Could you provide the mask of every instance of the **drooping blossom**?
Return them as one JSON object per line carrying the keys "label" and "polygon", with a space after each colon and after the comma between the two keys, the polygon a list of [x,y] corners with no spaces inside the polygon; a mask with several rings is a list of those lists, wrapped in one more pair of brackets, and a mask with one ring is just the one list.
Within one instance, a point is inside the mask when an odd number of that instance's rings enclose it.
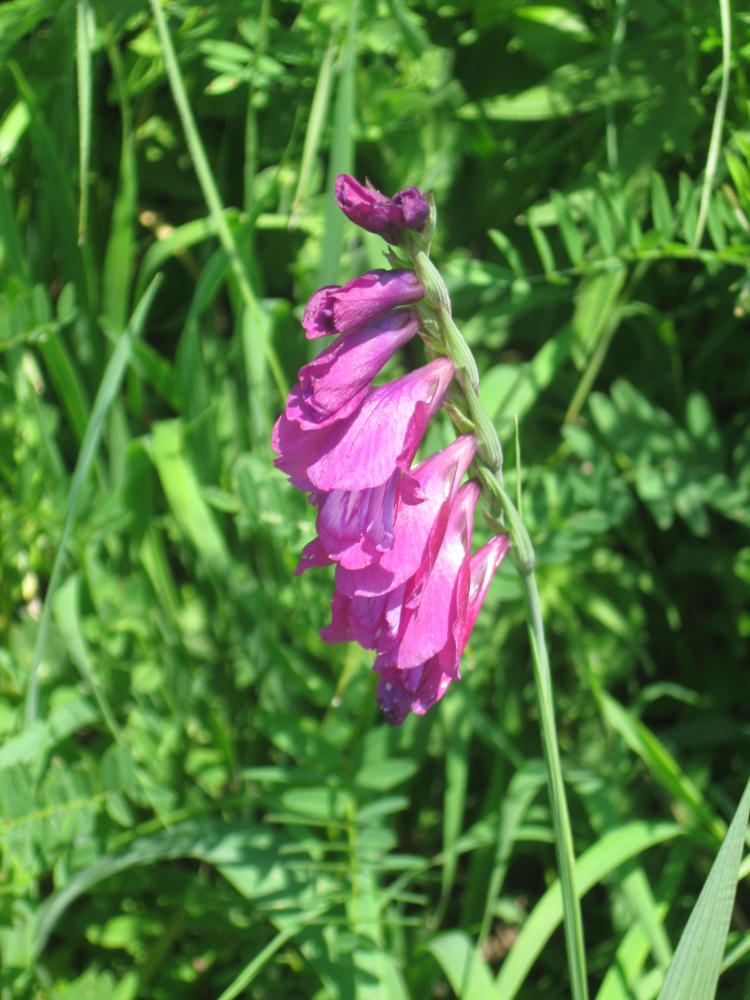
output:
{"label": "drooping blossom", "polygon": [[[509,540],[507,535],[497,535],[471,557],[465,552],[456,572],[454,588],[449,589],[450,602],[440,592],[441,586],[447,586],[461,548],[454,549],[451,555],[446,554],[444,565],[436,566],[428,580],[416,611],[405,608],[399,627],[397,640],[386,653],[377,655],[373,669],[380,674],[377,689],[378,702],[389,725],[400,725],[410,712],[422,715],[443,696],[451,682],[461,678],[459,664],[493,576],[508,551]],[[414,654],[421,641],[425,642],[424,651],[434,647],[437,651],[423,659]],[[446,531],[447,548],[452,549],[449,532]]]}
{"label": "drooping blossom", "polygon": [[[473,516],[480,489],[476,481],[470,481],[459,489],[451,508],[439,551],[406,582],[397,582],[393,589],[375,596],[345,595],[338,586],[341,569],[337,570],[337,587],[331,604],[332,622],[320,632],[326,642],[355,641],[378,652],[373,669],[381,675],[378,684],[379,703],[391,725],[400,724],[411,710],[421,715],[442,696],[451,681],[460,679],[459,663],[492,577],[508,550],[508,536],[497,536],[472,557],[470,552]],[[351,573],[353,579],[363,574]]]}
{"label": "drooping blossom", "polygon": [[367,272],[342,286],[326,286],[315,292],[308,302],[303,315],[302,323],[308,339],[351,332],[373,322],[397,307],[416,303],[424,297],[424,290],[412,270],[396,270],[388,271],[380,269]]}
{"label": "drooping blossom", "polygon": [[393,589],[429,567],[441,544],[452,502],[469,465],[476,452],[476,439],[471,435],[463,435],[443,450],[429,457],[410,470],[407,482],[401,482],[396,505],[396,514],[387,545],[374,545],[366,530],[356,531],[361,525],[350,525],[346,517],[321,505],[318,518],[318,533],[332,560],[339,563],[336,573],[336,588],[345,596],[376,596]]}
{"label": "drooping blossom", "polygon": [[402,310],[384,317],[346,336],[340,335],[299,372],[299,395],[288,403],[287,412],[303,429],[308,430],[340,420],[352,413],[362,401],[369,390],[372,381],[397,349],[407,342],[420,328],[420,320],[409,310]]}
{"label": "drooping blossom", "polygon": [[317,427],[303,427],[298,418],[303,404],[302,391],[298,385],[291,391],[286,410],[274,427],[272,444],[279,456],[274,464],[288,475],[295,486],[308,491],[359,490],[374,488],[385,484],[397,469],[405,470],[423,437],[430,419],[438,410],[456,369],[448,358],[437,358],[429,364],[387,384],[369,389],[358,409],[342,419],[334,420],[327,418]]}
{"label": "drooping blossom", "polygon": [[389,198],[372,188],[363,185],[350,176],[342,174],[338,176],[335,186],[335,194],[338,205],[350,220],[367,231],[382,236],[388,243],[397,244],[401,239],[401,231],[405,229],[422,230],[429,217],[429,204],[416,187],[406,189]]}
{"label": "drooping blossom", "polygon": [[[471,539],[474,510],[481,489],[476,481],[460,484],[479,447],[469,434],[411,468],[428,424],[442,404],[455,373],[454,361],[444,356],[386,385],[374,387],[373,380],[395,350],[418,331],[420,324],[413,306],[426,294],[413,271],[374,271],[341,286],[323,287],[309,299],[302,322],[308,339],[339,334],[315,360],[304,366],[274,429],[272,442],[278,456],[275,462],[316,508],[317,536],[303,551],[297,571],[336,564],[336,585],[331,604],[331,624],[320,631],[326,642],[356,641],[377,653],[373,669],[379,674],[378,700],[389,725],[400,725],[411,711],[423,715],[460,676],[459,663],[491,579],[509,547],[508,538],[499,535],[472,557]],[[430,205],[417,188],[409,188],[389,198],[343,174],[336,181],[336,201],[350,220],[394,245],[408,244],[403,231],[423,232],[430,218]]]}

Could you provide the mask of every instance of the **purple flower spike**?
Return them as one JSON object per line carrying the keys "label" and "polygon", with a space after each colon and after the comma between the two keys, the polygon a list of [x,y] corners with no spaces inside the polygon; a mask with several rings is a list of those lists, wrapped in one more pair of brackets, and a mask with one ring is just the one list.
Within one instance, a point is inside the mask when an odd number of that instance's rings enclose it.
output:
{"label": "purple flower spike", "polygon": [[395,245],[401,242],[401,229],[422,230],[429,218],[429,204],[415,186],[399,192],[391,199],[372,188],[364,186],[350,176],[343,174],[336,179],[335,192],[338,205],[350,220],[367,231],[381,236],[388,242]]}
{"label": "purple flower spike", "polygon": [[455,371],[453,363],[448,358],[438,358],[429,364],[390,383],[371,389],[358,409],[348,417],[334,422],[327,421],[312,429],[304,429],[295,417],[301,394],[293,389],[287,409],[274,426],[272,445],[279,455],[274,464],[288,474],[295,486],[308,491],[358,490],[378,487],[387,482],[396,469],[406,469],[425,433],[429,420],[438,410]]}
{"label": "purple flower spike", "polygon": [[302,321],[308,340],[356,330],[378,319],[396,307],[413,304],[423,298],[424,291],[415,274],[409,270],[372,270],[342,286],[326,286],[315,292],[306,306]]}

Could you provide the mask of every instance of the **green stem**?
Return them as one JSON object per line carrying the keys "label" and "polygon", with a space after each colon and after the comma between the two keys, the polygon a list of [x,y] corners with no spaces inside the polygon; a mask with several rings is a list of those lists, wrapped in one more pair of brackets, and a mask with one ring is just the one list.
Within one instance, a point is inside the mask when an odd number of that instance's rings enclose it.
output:
{"label": "green stem", "polygon": [[550,665],[545,641],[539,596],[534,570],[522,575],[540,718],[544,757],[547,772],[556,849],[562,891],[564,926],[573,1000],[588,1000],[583,926],[579,898],[576,888],[575,857],[556,732]]}

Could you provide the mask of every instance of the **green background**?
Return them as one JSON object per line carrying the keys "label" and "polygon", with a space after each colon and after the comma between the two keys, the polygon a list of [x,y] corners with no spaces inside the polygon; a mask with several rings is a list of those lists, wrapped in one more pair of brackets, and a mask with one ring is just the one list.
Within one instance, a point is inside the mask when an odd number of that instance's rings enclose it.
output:
{"label": "green background", "polygon": [[[314,512],[271,463],[270,431],[309,348],[298,321],[310,293],[382,264],[383,243],[346,223],[331,197],[334,176],[346,170],[389,194],[411,185],[434,191],[439,216],[432,256],[451,289],[454,315],[479,361],[483,399],[506,447],[506,479],[514,495],[518,418],[524,515],[535,543],[576,849],[582,860],[583,912],[592,998],[626,1000],[653,998],[747,780],[749,759],[750,513],[750,168],[749,15],[700,0],[575,0],[542,6],[497,0],[413,3],[404,0],[147,4],[145,0],[9,0],[0,14],[0,998],[187,998],[561,998],[568,987],[559,905],[550,894],[555,860],[520,582],[509,563],[496,576],[463,661],[465,679],[426,717],[389,731],[376,708],[370,653],[321,643],[333,581],[327,570],[292,576],[301,547],[313,536]],[[750,976],[741,956],[721,978],[719,997],[746,1000]],[[741,885],[728,945],[746,946],[750,899]],[[389,365],[389,378],[425,362],[417,342]],[[425,445],[428,452],[452,440],[449,424],[436,420]],[[469,979],[467,956],[478,941],[482,962]],[[478,517],[476,545],[489,536]]]}

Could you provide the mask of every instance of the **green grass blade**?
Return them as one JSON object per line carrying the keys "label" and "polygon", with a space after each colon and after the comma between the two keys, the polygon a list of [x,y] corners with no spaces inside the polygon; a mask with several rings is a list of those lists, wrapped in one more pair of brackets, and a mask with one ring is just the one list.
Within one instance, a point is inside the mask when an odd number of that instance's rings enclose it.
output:
{"label": "green grass blade", "polygon": [[77,237],[78,223],[70,177],[63,158],[59,154],[55,139],[39,105],[36,93],[19,65],[10,62],[8,66],[16,82],[19,92],[29,111],[29,130],[44,185],[45,202],[52,215],[56,237],[59,241],[58,259],[62,265],[64,273],[75,282],[78,301],[88,318],[94,315],[92,287]]}
{"label": "green grass blade", "polygon": [[117,89],[122,123],[122,142],[117,190],[113,209],[102,274],[102,310],[109,323],[116,329],[120,329],[125,321],[131,300],[134,270],[135,246],[135,227],[137,210],[138,180],[135,147],[136,143],[130,99],[118,47],[108,37],[107,50]]}
{"label": "green grass blade", "polygon": [[92,45],[94,28],[92,11],[88,0],[78,0],[76,26],[76,62],[78,81],[79,137],[79,185],[80,189],[78,223],[78,235],[79,243],[85,242],[88,218],[89,173],[91,149],[92,111],[92,86],[91,73]]}
{"label": "green grass blade", "polygon": [[275,936],[252,960],[226,989],[219,995],[218,1000],[233,1000],[245,990],[284,944],[295,936],[308,925],[310,921],[321,915],[325,912],[325,907],[321,906],[316,910],[305,913],[304,920],[295,920],[278,932]]}
{"label": "green grass blade", "polygon": [[319,153],[325,124],[329,109],[335,49],[333,42],[330,42],[323,58],[317,80],[309,115],[300,164],[298,181],[292,205],[290,225],[294,225],[296,215],[302,210],[310,196],[310,185],[314,165]]}
{"label": "green grass blade", "polygon": [[718,168],[727,103],[731,68],[731,19],[730,0],[719,0],[722,40],[722,69],[720,93],[715,113],[700,200],[698,220],[692,245],[696,250],[702,241],[706,223],[713,184]]}
{"label": "green grass blade", "polygon": [[324,221],[324,233],[317,284],[322,286],[336,282],[346,220],[337,205],[334,195],[335,178],[341,173],[351,173],[354,155],[353,149],[356,54],[356,37],[358,14],[358,0],[349,0],[349,17],[347,35],[343,46],[342,63],[337,87],[332,144],[330,153],[326,203]]}
{"label": "green grass blade", "polygon": [[21,242],[14,212],[8,194],[6,186],[7,182],[3,173],[0,177],[0,255],[0,263],[22,280],[25,285],[29,285],[27,262],[24,257],[21,247]]}
{"label": "green grass blade", "polygon": [[529,808],[545,782],[546,776],[540,762],[533,761],[521,767],[513,776],[503,797],[493,865],[487,893],[482,928],[479,940],[480,948],[484,946],[489,936],[492,925],[495,906],[500,895],[518,831],[526,816]]}
{"label": "green grass blade", "polygon": [[[576,863],[579,891],[583,895],[626,862],[638,856],[651,847],[683,835],[684,831],[680,826],[670,823],[634,822],[606,834],[582,855]],[[559,880],[544,894],[523,926],[495,981],[495,1000],[515,1000],[530,970],[563,917],[563,897]]]}
{"label": "green grass blade", "polygon": [[692,812],[718,840],[726,834],[724,824],[709,807],[700,791],[682,771],[677,762],[653,733],[621,705],[604,692],[599,692],[599,697],[605,718],[620,735],[625,742],[644,762],[658,782],[672,795]]}
{"label": "green grass blade", "polygon": [[83,382],[71,358],[62,337],[59,333],[39,342],[39,350],[56,391],[69,418],[76,441],[80,443],[84,439],[89,417],[90,405]]}
{"label": "green grass blade", "polygon": [[483,959],[469,936],[458,930],[434,938],[427,946],[427,950],[433,954],[446,976],[456,996],[468,1000],[495,1000],[496,994],[491,969]]}
{"label": "green grass blade", "polygon": [[95,458],[97,448],[103,434],[106,417],[115,399],[131,357],[134,341],[140,336],[160,281],[158,277],[150,285],[135,311],[131,321],[123,332],[105,370],[91,413],[75,467],[68,496],[64,522],[40,618],[29,677],[26,699],[25,718],[27,726],[36,720],[38,713],[38,670],[45,651],[49,631],[52,601],[59,584],[66,553],[76,514],[81,489]]}
{"label": "green grass blade", "polygon": [[[257,298],[241,258],[235,238],[225,219],[225,210],[197,127],[160,0],[149,0],[162,48],[171,89],[183,128],[192,162],[205,199],[210,211],[223,248],[229,259],[232,272],[237,282],[245,306],[253,316],[257,315],[258,307]],[[273,347],[259,326],[257,335],[262,337],[263,348],[280,396],[285,399],[288,389],[286,380]]]}
{"label": "green grass blade", "polygon": [[202,496],[198,479],[184,452],[182,425],[180,420],[156,422],[152,427],[153,458],[169,504],[180,528],[196,549],[204,563],[217,578],[230,584],[232,579],[232,559],[224,537],[210,508]]}
{"label": "green grass blade", "polygon": [[455,881],[458,859],[457,841],[463,831],[469,773],[467,750],[470,730],[465,691],[461,691],[460,697],[442,703],[443,713],[447,730],[452,734],[446,750],[445,769],[445,787],[443,811],[443,864],[441,874],[441,893],[435,917],[435,923],[438,927],[442,922]]}
{"label": "green grass blade", "polygon": [[748,783],[726,837],[687,924],[657,1000],[712,1000],[715,996],[736,892],[737,880],[750,811],[750,781]]}
{"label": "green grass blade", "polygon": [[[536,578],[533,569],[522,576],[538,706],[553,825],[557,860],[559,869],[566,947],[573,1000],[587,1000],[588,994],[584,936],[571,829],[557,738],[551,676]],[[503,1000],[511,1000],[511,994],[499,988],[497,994]]]}

